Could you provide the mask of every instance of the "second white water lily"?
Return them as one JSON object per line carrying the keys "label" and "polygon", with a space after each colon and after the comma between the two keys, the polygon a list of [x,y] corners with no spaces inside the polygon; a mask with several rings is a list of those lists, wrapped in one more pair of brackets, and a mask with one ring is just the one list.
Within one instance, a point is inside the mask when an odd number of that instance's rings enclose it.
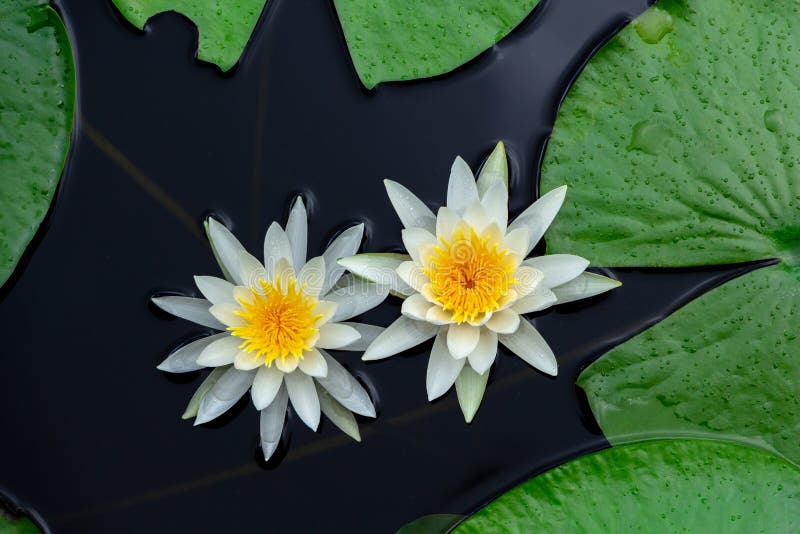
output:
{"label": "second white water lily", "polygon": [[553,305],[593,296],[620,286],[618,281],[585,271],[590,262],[578,256],[561,254],[526,258],[543,236],[564,201],[567,186],[551,191],[541,197],[510,224],[508,220],[508,168],[504,146],[500,142],[484,166],[477,182],[467,163],[458,157],[452,167],[447,194],[447,205],[440,208],[436,215],[410,191],[396,182],[385,181],[388,195],[403,224],[402,239],[408,254],[363,254],[341,259],[340,263],[356,275],[391,287],[393,292],[404,297],[402,315],[371,343],[363,356],[363,360],[377,360],[396,354],[435,337],[428,365],[426,385],[429,400],[441,397],[455,383],[460,404],[467,422],[471,421],[481,402],[491,366],[495,360],[499,343],[542,372],[555,376],[558,368],[554,353],[533,325],[520,315],[543,310]]}
{"label": "second white water lily", "polygon": [[184,418],[196,416],[195,424],[205,423],[225,413],[250,389],[254,406],[261,412],[261,445],[266,459],[274,453],[279,443],[289,401],[301,420],[313,430],[317,430],[321,411],[338,427],[356,440],[361,438],[353,413],[375,418],[375,408],[365,389],[325,349],[361,351],[384,329],[378,327],[345,321],[374,307],[384,300],[388,290],[349,275],[343,276],[345,269],[337,264],[336,259],[357,252],[363,236],[363,224],[355,225],[342,232],[321,255],[307,261],[307,215],[303,200],[298,197],[292,208],[285,230],[276,222],[269,227],[264,242],[264,263],[248,253],[230,231],[213,218],[208,219],[207,231],[212,248],[225,277],[198,276],[194,279],[205,299],[176,296],[156,297],[152,302],[173,315],[224,332],[197,340],[173,352],[158,368],[168,372],[188,372],[207,367],[214,368],[190,402]]}

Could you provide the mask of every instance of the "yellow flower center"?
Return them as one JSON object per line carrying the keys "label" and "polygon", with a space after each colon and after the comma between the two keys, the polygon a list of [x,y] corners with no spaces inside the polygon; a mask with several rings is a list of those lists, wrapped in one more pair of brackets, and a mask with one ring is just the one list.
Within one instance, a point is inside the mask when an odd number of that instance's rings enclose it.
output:
{"label": "yellow flower center", "polygon": [[314,313],[318,300],[306,295],[293,276],[289,276],[284,282],[278,277],[271,283],[262,279],[258,279],[258,285],[251,286],[247,294],[236,296],[242,310],[235,313],[244,320],[244,325],[229,328],[233,335],[244,340],[239,348],[252,354],[259,358],[263,356],[268,367],[278,358],[285,360],[289,358],[302,359],[303,352],[311,350],[319,335],[314,323],[323,316]]}
{"label": "yellow flower center", "polygon": [[460,323],[479,320],[488,312],[497,310],[500,306],[500,301],[517,281],[513,277],[516,267],[515,256],[489,236],[479,236],[472,227],[468,229],[461,227],[455,231],[450,240],[439,235],[440,243],[427,253],[423,270],[432,282],[430,287],[433,298],[445,310],[453,313],[453,320]]}

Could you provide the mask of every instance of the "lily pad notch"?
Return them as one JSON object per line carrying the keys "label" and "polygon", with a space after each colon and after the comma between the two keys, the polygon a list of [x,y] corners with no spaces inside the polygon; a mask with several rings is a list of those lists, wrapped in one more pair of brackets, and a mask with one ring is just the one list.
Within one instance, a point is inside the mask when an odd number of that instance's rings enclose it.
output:
{"label": "lily pad notch", "polygon": [[230,71],[239,61],[265,9],[267,0],[240,0],[236,1],[218,0],[112,0],[121,15],[139,30],[144,31],[145,25],[150,18],[160,13],[170,11],[181,14],[194,23],[198,32],[197,59],[217,65],[224,72]]}
{"label": "lily pad notch", "polygon": [[698,267],[777,259],[781,262],[758,269],[706,293],[646,331],[607,353],[587,368],[578,380],[605,435],[613,445],[660,436],[699,436],[740,441],[767,449],[800,466],[800,181],[800,55],[800,12],[796,3],[764,3],[757,0],[662,0],[613,38],[589,62],[562,103],[542,167],[542,187],[568,182],[573,193],[546,238],[550,252],[573,251],[597,264],[618,267]]}

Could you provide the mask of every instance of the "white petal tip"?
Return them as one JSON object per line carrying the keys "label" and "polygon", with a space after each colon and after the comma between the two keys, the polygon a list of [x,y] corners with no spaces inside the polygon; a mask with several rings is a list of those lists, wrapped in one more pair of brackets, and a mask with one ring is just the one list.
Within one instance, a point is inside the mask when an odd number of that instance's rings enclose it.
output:
{"label": "white petal tip", "polygon": [[540,371],[550,376],[555,377],[558,375],[558,369],[557,367],[554,367],[550,368],[539,368]]}

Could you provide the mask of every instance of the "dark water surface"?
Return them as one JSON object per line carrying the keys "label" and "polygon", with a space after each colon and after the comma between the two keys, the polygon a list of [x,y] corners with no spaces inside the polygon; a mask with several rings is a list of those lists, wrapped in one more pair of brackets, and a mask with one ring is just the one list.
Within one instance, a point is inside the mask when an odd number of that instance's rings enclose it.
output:
{"label": "dark water surface", "polygon": [[[379,179],[392,176],[432,203],[443,203],[450,164],[458,153],[476,167],[500,138],[506,140],[513,166],[512,211],[518,212],[535,198],[539,160],[561,97],[587,57],[626,20],[645,9],[647,0],[547,0],[501,44],[451,75],[420,82],[384,85],[369,94],[358,84],[330,0],[271,0],[243,59],[231,77],[192,59],[196,38],[193,26],[175,13],[154,17],[143,36],[116,14],[109,0],[56,0],[71,35],[78,65],[79,107],[74,143],[55,206],[35,249],[0,296],[3,348],[0,360],[2,424],[0,492],[36,514],[55,532],[291,532],[340,531],[387,534],[424,513],[465,513],[527,477],[583,453],[607,446],[574,382],[581,369],[604,352],[697,295],[749,267],[675,271],[615,270],[625,285],[609,295],[556,309],[535,319],[560,359],[560,375],[551,379],[509,355],[500,355],[482,406],[472,425],[465,425],[453,392],[431,405],[425,398],[425,372],[430,344],[386,361],[364,364],[356,353],[344,353],[342,361],[376,391],[379,419],[362,423],[363,444],[354,443],[326,421],[315,435],[298,420],[289,420],[290,445],[268,466],[258,461],[258,415],[247,397],[222,420],[197,428],[179,418],[202,375],[169,376],[154,369],[173,346],[202,329],[154,312],[147,300],[158,289],[191,293],[193,274],[217,274],[217,267],[200,231],[202,218],[212,212],[223,215],[248,249],[260,251],[264,230],[272,219],[285,220],[289,200],[300,191],[310,200],[310,253],[319,253],[333,234],[356,219],[367,223],[367,250],[392,250],[400,247],[400,227]],[[399,302],[391,300],[362,319],[383,326],[399,314]]]}

